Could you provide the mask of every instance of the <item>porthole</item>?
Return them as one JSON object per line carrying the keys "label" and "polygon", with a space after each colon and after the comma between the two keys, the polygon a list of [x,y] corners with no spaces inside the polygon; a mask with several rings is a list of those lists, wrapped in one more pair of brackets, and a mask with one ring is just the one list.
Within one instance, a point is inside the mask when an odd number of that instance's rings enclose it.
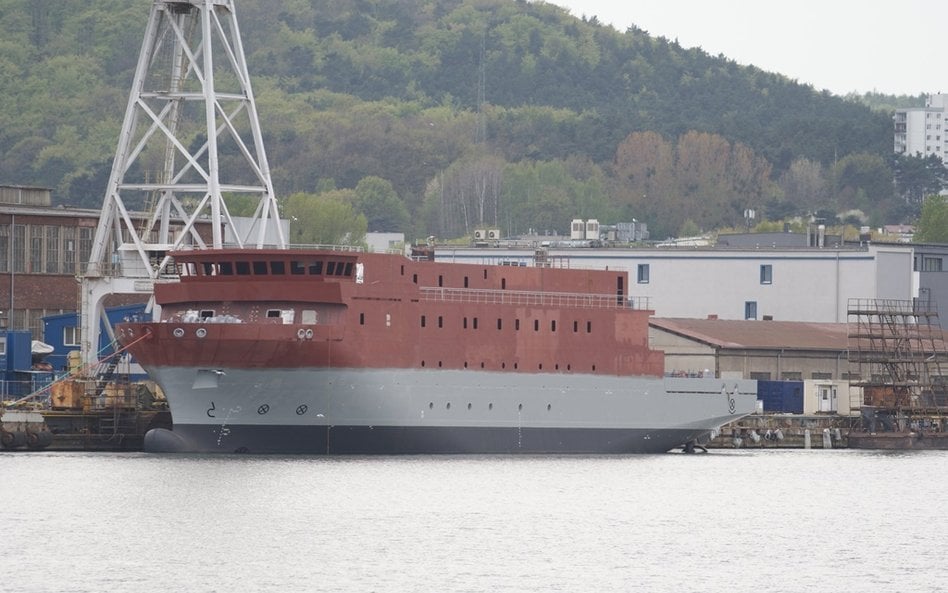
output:
{"label": "porthole", "polygon": [[432,403],[434,402],[429,402],[429,409],[433,409],[434,404]]}
{"label": "porthole", "polygon": [[547,411],[551,411],[551,404],[548,404],[547,407]]}
{"label": "porthole", "polygon": [[502,363],[501,368],[504,369],[506,368],[506,363],[504,363],[506,362]]}
{"label": "porthole", "polygon": [[467,409],[470,410],[472,409],[472,404],[469,402],[467,405]]}
{"label": "porthole", "polygon": [[206,337],[208,331],[204,328],[198,328],[196,331],[196,335],[198,338],[202,338]]}
{"label": "porthole", "polygon": [[179,338],[183,337],[185,333],[184,329],[180,327],[173,329],[173,333],[174,337]]}
{"label": "porthole", "polygon": [[302,328],[300,328],[297,333],[297,335],[299,339],[303,339],[305,336],[305,330]]}
{"label": "porthole", "polygon": [[491,410],[493,409],[493,403],[489,403],[488,409]]}
{"label": "porthole", "polygon": [[485,363],[483,362],[480,363],[480,367],[481,369],[485,368]]}
{"label": "porthole", "polygon": [[592,365],[592,371],[596,371],[596,365]]}
{"label": "porthole", "polygon": [[541,370],[543,369],[543,364],[541,363],[538,364],[538,369]]}
{"label": "porthole", "polygon": [[306,339],[312,339],[314,334],[314,333],[312,329],[307,329],[305,335]]}
{"label": "porthole", "polygon": [[438,361],[438,367],[441,368],[442,368],[442,361]]}
{"label": "porthole", "polygon": [[523,407],[523,405],[521,402],[518,406],[518,411],[522,411]]}
{"label": "porthole", "polygon": [[450,410],[451,406],[451,403],[449,402],[447,403],[446,404],[446,409],[449,410]]}
{"label": "porthole", "polygon": [[421,363],[421,367],[425,367],[426,364],[424,360],[422,360]]}

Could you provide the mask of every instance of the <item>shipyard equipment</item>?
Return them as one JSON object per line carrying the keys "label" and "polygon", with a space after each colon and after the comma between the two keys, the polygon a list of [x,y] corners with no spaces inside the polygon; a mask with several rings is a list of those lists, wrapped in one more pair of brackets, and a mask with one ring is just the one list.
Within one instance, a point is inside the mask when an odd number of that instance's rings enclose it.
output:
{"label": "shipyard equipment", "polygon": [[[94,365],[104,298],[110,294],[133,294],[148,298],[152,294],[154,282],[177,273],[167,252],[182,248],[221,248],[226,242],[240,246],[262,247],[266,241],[282,249],[285,245],[246,61],[232,0],[154,0],[130,93],[100,219],[81,289],[81,341],[84,365]],[[250,196],[258,203],[250,224],[238,231],[226,203],[229,196]],[[131,206],[142,207],[149,213],[143,225],[137,227],[128,211]]]}
{"label": "shipyard equipment", "polygon": [[850,384],[863,390],[862,412],[864,433],[942,433],[946,430],[945,419],[948,415],[948,350],[935,305],[926,301],[886,299],[851,299],[848,304]]}

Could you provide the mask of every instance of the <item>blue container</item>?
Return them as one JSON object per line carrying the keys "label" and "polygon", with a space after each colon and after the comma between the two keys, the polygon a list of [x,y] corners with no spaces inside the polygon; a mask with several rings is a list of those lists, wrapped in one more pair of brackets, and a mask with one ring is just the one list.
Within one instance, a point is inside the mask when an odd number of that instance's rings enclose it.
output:
{"label": "blue container", "polygon": [[5,339],[5,346],[3,349],[3,354],[0,354],[0,369],[8,371],[26,371],[31,369],[32,365],[31,349],[32,345],[31,331],[19,330],[11,330],[2,335]]}
{"label": "blue container", "polygon": [[764,412],[775,413],[787,413],[802,414],[804,410],[803,389],[803,381],[758,381],[758,399],[762,401]]}

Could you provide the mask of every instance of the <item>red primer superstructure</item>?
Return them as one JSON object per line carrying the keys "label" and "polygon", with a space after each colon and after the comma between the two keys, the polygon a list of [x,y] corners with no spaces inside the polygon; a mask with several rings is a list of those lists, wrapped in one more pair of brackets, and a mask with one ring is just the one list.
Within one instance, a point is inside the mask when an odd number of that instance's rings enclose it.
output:
{"label": "red primer superstructure", "polygon": [[627,272],[416,261],[399,255],[323,250],[234,250],[177,251],[174,256],[181,278],[154,286],[156,302],[162,306],[161,323],[127,325],[128,336],[147,330],[156,338],[138,343],[132,350],[145,365],[245,368],[337,368],[460,369],[518,373],[572,373],[661,377],[664,354],[648,348],[648,311],[630,308]]}

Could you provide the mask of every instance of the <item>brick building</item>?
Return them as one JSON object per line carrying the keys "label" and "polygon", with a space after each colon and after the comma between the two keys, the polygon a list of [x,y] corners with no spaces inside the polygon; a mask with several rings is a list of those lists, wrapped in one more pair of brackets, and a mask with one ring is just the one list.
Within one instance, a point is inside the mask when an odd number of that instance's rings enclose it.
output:
{"label": "brick building", "polygon": [[[100,214],[99,210],[51,206],[51,191],[45,188],[20,186],[0,186],[0,325],[14,330],[31,330],[33,339],[43,339],[43,316],[74,312],[79,309],[79,277],[89,259]],[[128,305],[143,301],[140,295],[116,295],[107,300],[106,306]],[[144,218],[142,213],[129,213],[134,220]]]}

